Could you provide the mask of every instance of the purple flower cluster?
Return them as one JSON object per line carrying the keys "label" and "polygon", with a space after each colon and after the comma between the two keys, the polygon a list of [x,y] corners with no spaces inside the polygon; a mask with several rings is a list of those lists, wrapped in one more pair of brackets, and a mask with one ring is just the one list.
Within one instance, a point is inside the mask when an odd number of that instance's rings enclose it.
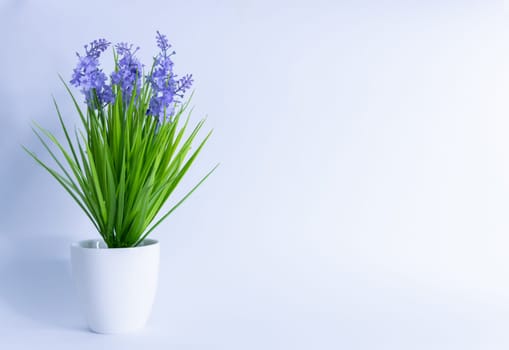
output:
{"label": "purple flower cluster", "polygon": [[175,54],[165,35],[157,32],[156,39],[160,51],[154,59],[151,73],[142,79],[142,65],[135,55],[140,48],[126,43],[118,43],[115,47],[118,58],[114,72],[110,75],[111,81],[109,85],[107,75],[100,69],[99,60],[100,56],[111,44],[104,39],[96,40],[85,46],[85,55],[81,56],[77,53],[79,61],[73,72],[71,83],[74,87],[78,87],[85,96],[86,102],[91,108],[97,109],[115,101],[115,96],[112,88],[113,84],[121,88],[123,102],[128,104],[133,96],[139,96],[142,85],[149,84],[151,93],[147,115],[158,117],[160,121],[173,115],[176,104],[180,103],[186,91],[191,87],[193,82],[192,75],[186,75],[179,79],[173,71],[174,64],[171,57]]}
{"label": "purple flower cluster", "polygon": [[[95,106],[96,102],[98,102],[101,106],[104,104],[114,102],[114,96],[111,87],[106,83],[107,79],[106,75],[99,67],[99,58],[102,52],[103,52],[109,47],[110,43],[104,39],[98,39],[85,46],[85,56],[80,56],[78,52],[77,54],[79,62],[73,72],[72,78],[70,82],[73,85],[80,88],[82,93],[85,95],[86,101],[89,106]],[[97,101],[95,99],[97,96]]]}
{"label": "purple flower cluster", "polygon": [[126,43],[120,43],[115,46],[119,57],[116,71],[111,74],[111,78],[112,84],[117,84],[121,87],[123,100],[126,104],[130,102],[134,88],[136,88],[136,92],[135,96],[139,96],[141,85],[142,66],[138,59],[134,55],[139,49],[139,47],[133,50],[133,45],[129,45]]}
{"label": "purple flower cluster", "polygon": [[154,67],[151,75],[146,77],[151,84],[152,90],[152,95],[147,114],[159,117],[159,119],[173,115],[175,104],[180,102],[177,98],[183,98],[185,91],[191,87],[193,80],[191,75],[187,75],[178,80],[173,72],[173,68],[174,64],[171,58],[175,53],[174,50],[170,52],[171,46],[168,42],[166,36],[157,32],[156,40],[161,52],[154,58]]}

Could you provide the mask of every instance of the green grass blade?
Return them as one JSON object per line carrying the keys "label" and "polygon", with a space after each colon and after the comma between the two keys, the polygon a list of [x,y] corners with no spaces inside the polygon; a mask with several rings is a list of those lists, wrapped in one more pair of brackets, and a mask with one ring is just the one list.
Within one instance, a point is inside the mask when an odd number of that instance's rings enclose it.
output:
{"label": "green grass blade", "polygon": [[160,224],[188,198],[189,198],[194,191],[216,170],[219,165],[218,163],[214,168],[201,179],[183,198],[169,210],[154,224],[151,227],[136,243],[135,246],[137,246]]}

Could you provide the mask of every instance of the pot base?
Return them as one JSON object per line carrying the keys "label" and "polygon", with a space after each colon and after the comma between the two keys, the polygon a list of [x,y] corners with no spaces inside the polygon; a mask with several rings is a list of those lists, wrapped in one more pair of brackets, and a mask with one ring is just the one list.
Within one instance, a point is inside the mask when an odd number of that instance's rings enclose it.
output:
{"label": "pot base", "polygon": [[146,323],[150,314],[157,288],[159,263],[159,244],[156,240],[146,239],[141,246],[130,248],[107,248],[101,240],[88,240],[75,243],[71,245],[71,260],[73,273],[78,295],[86,315],[89,327],[94,333],[110,334],[130,332],[142,329]]}

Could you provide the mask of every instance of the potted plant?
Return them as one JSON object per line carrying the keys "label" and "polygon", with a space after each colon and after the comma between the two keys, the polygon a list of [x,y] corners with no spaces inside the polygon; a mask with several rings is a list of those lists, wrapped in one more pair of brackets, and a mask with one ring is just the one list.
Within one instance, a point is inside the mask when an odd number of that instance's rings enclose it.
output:
{"label": "potted plant", "polygon": [[[61,79],[73,102],[81,122],[81,129],[70,131],[65,124],[56,102],[55,107],[65,139],[62,143],[49,131],[35,124],[33,130],[56,165],[50,166],[29,149],[24,149],[62,185],[89,218],[102,238],[75,242],[71,247],[71,262],[78,293],[84,307],[89,326],[93,331],[101,333],[117,333],[139,329],[146,323],[153,303],[157,284],[159,257],[159,242],[146,237],[195,191],[215,169],[206,174],[184,197],[165,212],[162,208],[193,163],[210,136],[210,131],[198,144],[195,150],[190,150],[204,122],[200,121],[190,132],[186,133],[189,120],[189,99],[184,102],[184,94],[193,83],[191,74],[179,77],[174,73],[172,57],[175,53],[165,36],[157,32],[156,38],[159,50],[147,72],[136,56],[139,48],[126,43],[112,44],[104,39],[96,40],[85,46],[85,54],[78,55],[78,63],[72,74],[71,85],[80,89],[85,98],[85,109],[81,108],[68,85]],[[109,76],[102,71],[99,59],[109,48],[113,48],[114,70]]]}

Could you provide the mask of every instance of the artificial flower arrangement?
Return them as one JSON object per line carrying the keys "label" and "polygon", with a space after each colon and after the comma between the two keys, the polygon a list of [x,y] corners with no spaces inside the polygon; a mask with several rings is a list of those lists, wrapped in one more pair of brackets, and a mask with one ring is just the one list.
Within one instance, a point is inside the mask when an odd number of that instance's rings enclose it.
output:
{"label": "artificial flower arrangement", "polygon": [[[191,152],[192,144],[203,125],[203,120],[198,123],[188,136],[184,135],[189,119],[189,114],[183,119],[188,110],[189,100],[183,101],[185,92],[190,89],[193,82],[192,75],[185,75],[179,78],[174,72],[172,57],[175,53],[165,36],[157,32],[157,45],[160,50],[147,72],[135,55],[140,48],[126,43],[119,43],[113,47],[114,70],[108,77],[101,68],[99,58],[112,45],[106,39],[96,40],[85,46],[85,55],[78,54],[78,63],[72,74],[71,84],[79,89],[85,97],[86,110],[82,110],[67,84],[62,80],[73,101],[82,123],[83,130],[70,133],[64,122],[56,101],[55,105],[68,149],[49,131],[37,125],[33,130],[55,162],[58,168],[50,167],[31,151],[26,151],[61,184],[87,215],[109,248],[136,247],[193,192],[213,171],[209,172],[194,188],[154,223],[157,215],[195,160],[211,133],[201,141],[195,151]],[[63,160],[59,159],[43,136],[47,137],[61,153]]]}
{"label": "artificial flower arrangement", "polygon": [[215,167],[170,209],[160,214],[163,206],[194,162],[210,135],[210,131],[191,152],[192,146],[205,121],[201,121],[189,132],[185,133],[189,122],[189,99],[185,101],[184,96],[194,82],[191,75],[178,76],[174,73],[173,52],[165,36],[157,32],[156,40],[159,51],[147,71],[135,55],[140,48],[122,42],[113,46],[114,70],[109,76],[101,69],[99,59],[112,45],[105,39],[96,40],[85,46],[85,54],[78,54],[78,63],[72,74],[71,85],[79,89],[84,96],[86,106],[83,110],[65,81],[61,78],[74,104],[83,129],[75,129],[72,134],[64,122],[56,101],[55,106],[65,139],[62,143],[49,131],[37,125],[33,130],[57,166],[51,167],[34,153],[25,148],[28,153],[61,184],[86,214],[100,234],[103,240],[85,240],[71,244],[71,263],[78,294],[84,307],[90,329],[100,333],[121,333],[142,328],[149,317],[156,291],[159,266],[159,242],[146,237],[197,189],[216,168]]}

